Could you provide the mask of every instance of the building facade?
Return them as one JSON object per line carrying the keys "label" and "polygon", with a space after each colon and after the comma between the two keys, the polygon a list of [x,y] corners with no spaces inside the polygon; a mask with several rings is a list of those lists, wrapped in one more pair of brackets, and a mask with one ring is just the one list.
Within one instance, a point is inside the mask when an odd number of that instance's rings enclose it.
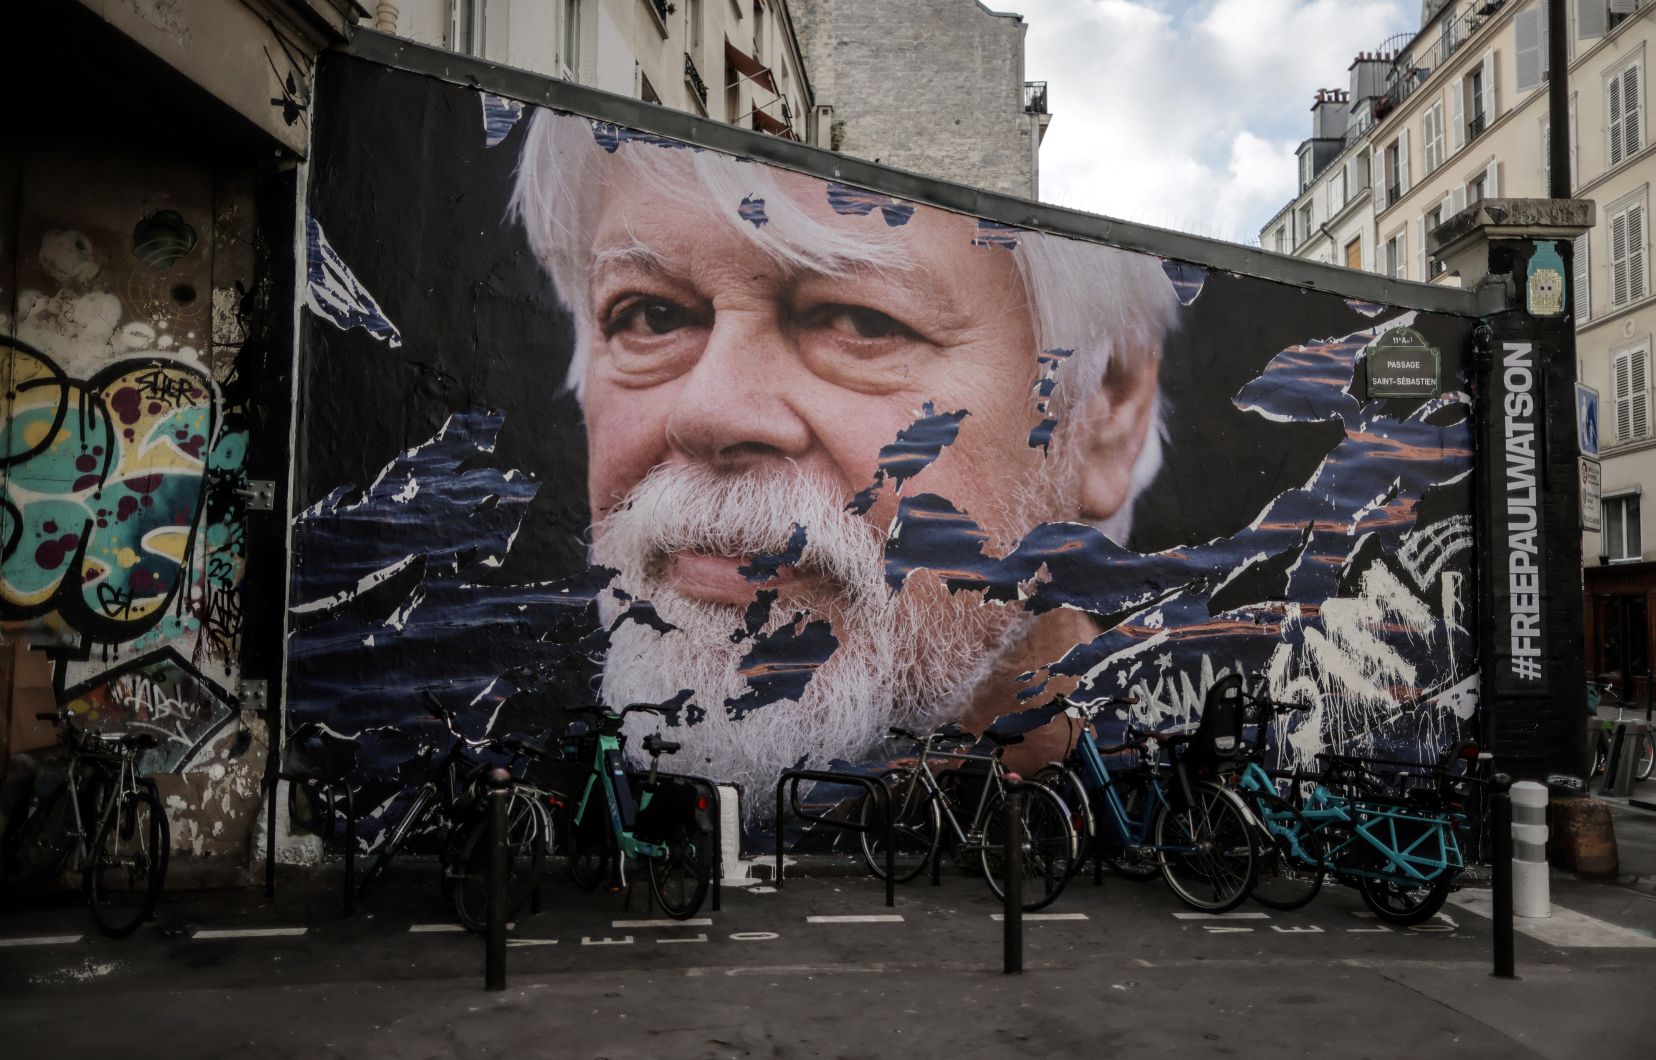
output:
{"label": "building facade", "polygon": [[[1640,504],[1645,487],[1656,489],[1656,430],[1652,424],[1650,371],[1656,304],[1650,281],[1648,209],[1656,155],[1649,138],[1647,72],[1656,23],[1651,0],[1569,0],[1569,149],[1572,195],[1597,203],[1596,226],[1575,242],[1573,272],[1579,382],[1598,395],[1602,500],[1584,508],[1584,551],[1589,673],[1648,703],[1653,641],[1648,615],[1656,604],[1656,530],[1646,532]],[[1260,233],[1264,249],[1364,268],[1400,279],[1455,284],[1460,280],[1430,255],[1430,232],[1479,199],[1546,197],[1549,190],[1548,25],[1545,0],[1478,2],[1426,0],[1420,31],[1381,46],[1386,83],[1369,104],[1372,122],[1349,121],[1343,155],[1369,159],[1370,185],[1356,219],[1333,214],[1341,235],[1327,239],[1333,188],[1346,177],[1333,164],[1301,170],[1301,192]],[[1332,244],[1342,237],[1373,247],[1341,256]],[[1316,128],[1301,157],[1314,153]]]}
{"label": "building facade", "polygon": [[793,11],[817,99],[820,145],[925,175],[964,182],[1031,199],[1038,198],[1040,142],[1050,121],[1045,82],[1025,82],[1024,43],[1027,27],[1020,15],[991,11],[976,0],[912,0],[898,5],[885,0],[792,0]]}
{"label": "building facade", "polygon": [[424,43],[535,73],[568,80],[791,139],[815,143],[811,81],[807,78],[787,0],[397,0],[379,3],[374,17],[364,23]]}

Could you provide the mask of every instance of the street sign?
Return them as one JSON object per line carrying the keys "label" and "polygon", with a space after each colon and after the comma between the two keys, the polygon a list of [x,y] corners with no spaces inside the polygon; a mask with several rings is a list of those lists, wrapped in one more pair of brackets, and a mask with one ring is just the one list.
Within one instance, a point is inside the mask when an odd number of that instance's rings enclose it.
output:
{"label": "street sign", "polygon": [[1600,461],[1591,457],[1583,456],[1579,458],[1580,472],[1581,495],[1580,499],[1582,527],[1584,531],[1597,532],[1602,531],[1601,510],[1602,483]]}
{"label": "street sign", "polygon": [[1578,443],[1580,455],[1597,459],[1600,455],[1599,414],[1599,393],[1593,388],[1577,381],[1575,385],[1577,408]]}
{"label": "street sign", "polygon": [[1439,351],[1428,344],[1420,333],[1411,328],[1397,327],[1385,332],[1366,355],[1367,368],[1368,398],[1396,397],[1401,398],[1435,397],[1439,391]]}

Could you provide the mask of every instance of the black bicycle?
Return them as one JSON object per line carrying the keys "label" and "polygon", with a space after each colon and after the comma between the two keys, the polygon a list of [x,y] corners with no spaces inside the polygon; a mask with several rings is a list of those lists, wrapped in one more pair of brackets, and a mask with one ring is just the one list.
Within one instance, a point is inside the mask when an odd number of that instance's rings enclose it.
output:
{"label": "black bicycle", "polygon": [[22,825],[15,852],[7,860],[11,870],[10,889],[27,894],[48,890],[67,876],[78,877],[95,923],[105,935],[127,937],[154,914],[169,865],[170,831],[154,781],[138,774],[138,756],[159,743],[153,734],[102,733],[83,728],[67,710],[35,715],[58,726],[66,756],[64,782],[52,790]]}

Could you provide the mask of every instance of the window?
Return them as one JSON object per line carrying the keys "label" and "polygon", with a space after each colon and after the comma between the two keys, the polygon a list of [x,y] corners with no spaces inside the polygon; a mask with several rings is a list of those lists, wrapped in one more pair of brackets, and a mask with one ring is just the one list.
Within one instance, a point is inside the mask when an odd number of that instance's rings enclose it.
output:
{"label": "window", "polygon": [[1642,546],[1639,498],[1637,494],[1603,498],[1602,504],[1602,531],[1601,552],[1614,562],[1642,559]]}
{"label": "window", "polygon": [[639,85],[640,97],[644,102],[661,104],[661,99],[646,75],[640,71],[639,78]]}
{"label": "window", "polygon": [[1610,166],[1615,166],[1639,152],[1643,145],[1642,128],[1642,62],[1636,61],[1615,72],[1607,81],[1607,107]]}
{"label": "window", "polygon": [[1370,156],[1365,152],[1354,156],[1348,164],[1347,177],[1347,186],[1352,196],[1370,187]]}
{"label": "window", "polygon": [[1468,99],[1467,140],[1473,140],[1484,131],[1487,125],[1483,87],[1483,76],[1481,67],[1475,67],[1466,80],[1466,88]]}
{"label": "window", "polygon": [[452,50],[466,55],[481,56],[484,42],[484,0],[453,0],[451,11],[452,23],[451,32]]}
{"label": "window", "polygon": [[1648,369],[1648,341],[1617,351],[1612,351],[1611,378],[1612,407],[1615,419],[1615,437],[1618,444],[1637,441],[1650,436]]}
{"label": "window", "polygon": [[1347,243],[1344,249],[1345,259],[1345,266],[1350,269],[1362,269],[1361,237],[1359,236]]}
{"label": "window", "polygon": [[1425,173],[1430,174],[1442,165],[1445,159],[1444,140],[1443,103],[1439,100],[1426,109],[1424,114],[1423,143]]}
{"label": "window", "polygon": [[1312,150],[1308,146],[1299,156],[1300,181],[1299,185],[1301,192],[1310,184],[1313,178],[1312,169]]}
{"label": "window", "polygon": [[1384,172],[1386,184],[1386,204],[1392,204],[1402,197],[1403,189],[1403,161],[1402,142],[1401,137],[1386,147],[1384,157]]}
{"label": "window", "polygon": [[1407,246],[1406,229],[1400,229],[1385,245],[1385,276],[1396,279],[1406,279],[1406,258]]}
{"label": "window", "polygon": [[1609,223],[1610,251],[1611,306],[1618,308],[1643,299],[1648,292],[1645,241],[1646,236],[1644,190],[1635,197],[1611,207]]}
{"label": "window", "polygon": [[1275,232],[1274,240],[1276,253],[1285,253],[1287,249],[1286,242],[1286,231],[1285,227],[1278,227]]}
{"label": "window", "polygon": [[1329,177],[1327,184],[1328,209],[1327,214],[1330,219],[1337,215],[1345,206],[1347,201],[1346,170],[1343,166]]}
{"label": "window", "polygon": [[1302,243],[1311,237],[1313,229],[1313,206],[1312,202],[1308,202],[1298,210],[1299,227],[1297,232],[1298,242]]}
{"label": "window", "polygon": [[[1424,220],[1424,234],[1429,237],[1432,232],[1441,225],[1444,219],[1441,205],[1427,213]],[[1425,278],[1429,279],[1443,273],[1447,268],[1445,263],[1433,256],[1427,259],[1427,269]]]}
{"label": "window", "polygon": [[562,57],[564,78],[575,79],[579,73],[581,22],[581,0],[563,0],[563,23]]}
{"label": "window", "polygon": [[762,63],[765,61],[766,45],[765,37],[766,33],[765,8],[763,0],[754,0],[753,7],[753,39],[754,43],[753,52],[754,57]]}
{"label": "window", "polygon": [[701,0],[684,0],[687,35],[687,50],[694,60],[700,61],[703,35]]}

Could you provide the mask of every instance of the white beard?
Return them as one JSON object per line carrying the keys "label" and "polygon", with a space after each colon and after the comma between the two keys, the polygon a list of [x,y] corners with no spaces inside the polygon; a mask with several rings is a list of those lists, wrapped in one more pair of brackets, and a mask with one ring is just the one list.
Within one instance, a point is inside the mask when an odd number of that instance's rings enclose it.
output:
{"label": "white beard", "polygon": [[[919,571],[894,595],[885,584],[882,531],[843,508],[844,502],[826,482],[798,471],[722,473],[700,466],[658,466],[595,530],[594,561],[621,571],[613,586],[650,603],[676,629],[664,634],[629,620],[612,634],[601,694],[606,704],[660,703],[689,688],[705,718],[667,732],[684,747],[668,767],[743,785],[750,809],[762,808],[780,772],[804,762],[820,769],[835,759],[855,761],[873,757],[891,725],[927,730],[959,715],[970,695],[1000,662],[1029,619],[1018,608],[986,605],[978,592],[949,593],[934,573]],[[797,571],[828,583],[839,592],[810,618],[829,619],[840,646],[811,677],[798,699],[774,701],[733,719],[724,705],[749,690],[740,668],[753,638],[731,639],[744,623],[745,607],[685,598],[662,575],[669,555],[683,550],[747,558],[784,551],[795,523],[805,526],[809,538]],[[802,606],[790,602],[785,587],[761,633],[792,625]],[[625,606],[606,593],[599,604],[604,622],[611,623]],[[634,716],[633,730],[655,730],[656,718]]]}

